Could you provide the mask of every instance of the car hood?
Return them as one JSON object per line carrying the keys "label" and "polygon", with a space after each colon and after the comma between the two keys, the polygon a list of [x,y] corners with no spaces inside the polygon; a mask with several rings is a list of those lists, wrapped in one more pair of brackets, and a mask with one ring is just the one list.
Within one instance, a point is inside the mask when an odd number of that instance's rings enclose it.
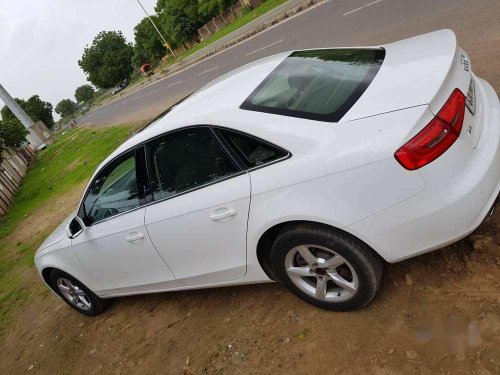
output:
{"label": "car hood", "polygon": [[66,226],[75,216],[77,211],[73,211],[67,218],[63,220],[59,226],[48,236],[39,248],[38,250],[42,250],[60,242],[65,238],[66,238]]}

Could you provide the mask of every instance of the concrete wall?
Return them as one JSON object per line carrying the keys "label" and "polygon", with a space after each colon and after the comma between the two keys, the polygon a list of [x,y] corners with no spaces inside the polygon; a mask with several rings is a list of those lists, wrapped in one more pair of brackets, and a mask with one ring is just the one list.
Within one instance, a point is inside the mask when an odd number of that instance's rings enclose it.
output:
{"label": "concrete wall", "polygon": [[17,151],[11,148],[7,148],[2,155],[3,159],[0,165],[0,218],[6,214],[10,205],[14,200],[15,195],[21,184],[23,178],[27,172],[29,165],[34,161],[35,151],[32,145],[28,145],[21,148]]}

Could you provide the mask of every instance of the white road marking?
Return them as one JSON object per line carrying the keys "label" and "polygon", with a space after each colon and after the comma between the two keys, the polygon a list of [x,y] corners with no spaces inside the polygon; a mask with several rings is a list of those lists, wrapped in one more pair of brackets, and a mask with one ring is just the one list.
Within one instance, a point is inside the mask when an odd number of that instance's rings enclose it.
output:
{"label": "white road marking", "polygon": [[213,70],[218,69],[218,66],[212,68],[197,74],[199,76],[207,73]]}
{"label": "white road marking", "polygon": [[282,42],[283,40],[282,38],[281,40],[274,42],[268,45],[261,48],[255,50],[246,54],[246,56],[248,56],[255,53],[263,50],[277,44]]}
{"label": "white road marking", "polygon": [[179,81],[177,81],[168,85],[168,87],[170,87],[181,83],[185,81],[181,80]]}
{"label": "white road marking", "polygon": [[365,8],[380,2],[384,0],[377,0],[375,1],[374,1],[365,5],[350,11],[342,15],[345,16],[358,11]]}

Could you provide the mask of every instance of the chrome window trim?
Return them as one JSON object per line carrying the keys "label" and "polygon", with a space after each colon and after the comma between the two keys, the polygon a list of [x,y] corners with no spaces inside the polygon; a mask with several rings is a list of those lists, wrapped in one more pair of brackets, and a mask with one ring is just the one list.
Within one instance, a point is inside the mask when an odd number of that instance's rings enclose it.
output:
{"label": "chrome window trim", "polygon": [[[277,163],[283,161],[292,157],[292,153],[288,150],[271,142],[248,133],[238,130],[221,126],[213,126],[213,129],[222,131],[226,130],[230,132],[237,133],[241,134],[243,136],[255,139],[259,142],[266,144],[274,148],[277,148],[287,153],[285,155],[278,159],[273,160],[257,166],[251,167],[243,166],[243,169],[249,172]],[[236,154],[236,151],[232,150],[231,146],[229,145],[228,153],[232,154]],[[239,160],[241,158],[237,155],[234,155],[235,158]],[[225,139],[223,143],[226,143]],[[224,138],[223,136],[220,137]]]}
{"label": "chrome window trim", "polygon": [[137,210],[145,208],[146,205],[144,203],[143,205],[139,205],[139,206],[134,208],[117,214],[112,216],[93,223],[89,225],[86,225],[86,227],[91,227],[97,225],[123,215]]}
{"label": "chrome window trim", "polygon": [[153,205],[157,203],[163,202],[167,200],[193,192],[209,186],[212,185],[237,177],[247,174],[248,174],[248,171],[241,171],[227,176],[223,178],[212,181],[202,185],[177,193],[173,194],[170,196],[156,200],[155,200],[153,195],[153,201],[144,205],[147,207]]}

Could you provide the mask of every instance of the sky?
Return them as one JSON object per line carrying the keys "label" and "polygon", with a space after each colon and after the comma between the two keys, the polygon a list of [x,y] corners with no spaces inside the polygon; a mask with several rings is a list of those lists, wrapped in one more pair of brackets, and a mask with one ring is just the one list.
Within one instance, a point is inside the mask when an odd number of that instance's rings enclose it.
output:
{"label": "sky", "polygon": [[[77,87],[88,82],[77,62],[82,56],[84,47],[91,44],[93,39],[100,31],[121,30],[128,41],[133,42],[133,28],[145,15],[136,0],[0,0],[0,82],[12,96],[26,99],[35,94],[39,95],[42,100],[51,102],[54,107],[62,99],[69,98],[74,100],[74,92]],[[147,11],[153,14],[156,0],[140,0]]]}

